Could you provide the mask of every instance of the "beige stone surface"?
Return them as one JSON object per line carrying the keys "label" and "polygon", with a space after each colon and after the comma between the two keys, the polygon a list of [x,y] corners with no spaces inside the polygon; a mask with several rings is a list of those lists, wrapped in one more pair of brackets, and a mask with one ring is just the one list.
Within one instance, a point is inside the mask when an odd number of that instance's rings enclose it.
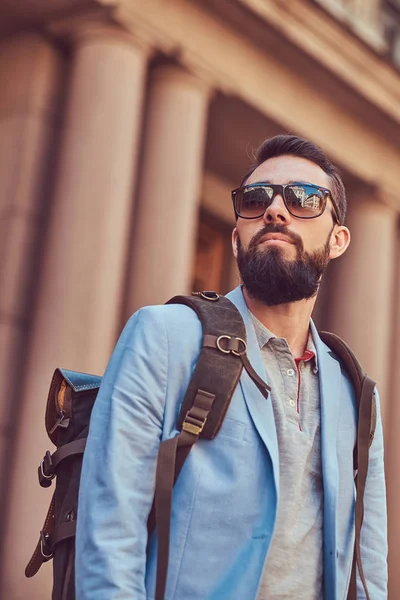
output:
{"label": "beige stone surface", "polygon": [[[132,189],[140,127],[146,60],[145,52],[123,33],[118,43],[118,36],[103,29],[96,36],[92,30],[87,38],[80,34],[74,54],[68,100],[49,230],[46,245],[24,388],[23,409],[18,435],[19,442],[16,449],[15,474],[10,486],[10,508],[5,542],[8,550],[3,566],[5,597],[11,600],[28,597],[32,600],[42,600],[50,596],[50,577],[46,568],[29,582],[21,575],[34,545],[47,508],[49,494],[38,486],[36,471],[38,462],[49,445],[43,426],[45,400],[52,372],[57,365],[101,374],[107,362],[118,331],[119,302],[122,291],[132,200]],[[26,510],[26,496],[35,508],[34,512]],[[15,539],[24,540],[23,544],[14,544]]]}
{"label": "beige stone surface", "polygon": [[[14,441],[15,434],[13,417],[17,414],[18,406],[16,405],[18,398],[16,392],[17,384],[23,375],[23,369],[21,357],[26,341],[25,329],[22,327],[21,323],[11,317],[3,316],[0,329],[0,373],[1,391],[0,414],[0,431],[4,438],[4,441],[9,443]],[[0,461],[7,460],[7,454],[0,454]],[[3,471],[1,475],[3,478]]]}
{"label": "beige stone surface", "polygon": [[400,231],[398,228],[397,233],[396,264],[396,276],[394,302],[395,312],[392,331],[389,385],[390,383],[390,400],[388,410],[388,422],[386,428],[386,469],[389,529],[389,596],[390,600],[398,600],[400,596],[400,513],[399,508],[400,486],[400,437],[399,433],[400,415],[400,346],[399,342],[400,334]]}
{"label": "beige stone surface", "polygon": [[129,287],[126,308],[126,316],[145,304],[163,303],[175,294],[189,292],[195,237],[195,230],[201,184],[209,91],[202,81],[178,67],[167,66],[157,68],[152,77],[147,110],[146,133],[144,142],[137,210],[135,216]]}
{"label": "beige stone surface", "polygon": [[19,416],[19,402],[28,344],[38,265],[37,258],[43,235],[44,214],[47,207],[47,193],[52,174],[48,172],[53,164],[51,157],[54,151],[64,68],[63,58],[59,51],[39,35],[34,33],[26,33],[3,41],[0,46],[0,287],[0,504],[3,517],[1,527],[3,533],[5,520],[4,504],[7,500],[8,487],[4,485],[12,464],[16,422]]}
{"label": "beige stone surface", "polygon": [[[58,51],[37,34],[16,37],[0,44],[0,81],[3,92],[0,96],[0,311],[26,318],[28,282],[32,267],[30,260],[40,245],[40,225],[44,220],[44,214],[47,207],[45,192],[52,177],[50,170],[54,166],[50,156],[54,149],[55,134],[63,73],[63,61]],[[14,66],[10,77],[10,63]]]}
{"label": "beige stone surface", "polygon": [[352,241],[345,255],[340,260],[340,265],[331,284],[331,307],[328,321],[330,329],[344,338],[354,350],[365,370],[377,381],[382,401],[382,415],[384,426],[387,424],[388,412],[391,401],[389,394],[389,379],[391,372],[391,335],[393,324],[394,292],[394,279],[396,256],[396,243],[397,215],[394,210],[379,202],[379,197],[364,195],[349,198],[349,211],[347,224],[352,234]]}
{"label": "beige stone surface", "polygon": [[238,185],[234,182],[229,182],[221,177],[212,172],[206,171],[203,176],[201,196],[201,203],[202,207],[215,216],[226,223],[229,223],[233,228],[236,222],[235,219],[233,205],[231,198],[231,191]]}

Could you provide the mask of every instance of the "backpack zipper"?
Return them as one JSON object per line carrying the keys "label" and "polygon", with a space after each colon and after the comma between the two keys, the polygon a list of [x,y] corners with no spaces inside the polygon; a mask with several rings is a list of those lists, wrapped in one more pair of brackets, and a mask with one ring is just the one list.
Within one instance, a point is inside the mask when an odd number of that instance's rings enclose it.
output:
{"label": "backpack zipper", "polygon": [[65,412],[62,408],[60,412],[61,413],[60,415],[53,426],[49,432],[49,435],[53,434],[56,429],[60,426],[64,427],[68,427],[69,423],[69,419],[68,418],[68,423],[63,424],[63,422],[65,418]]}
{"label": "backpack zipper", "polygon": [[68,428],[70,420],[69,415],[66,414],[70,411],[70,404],[69,400],[68,395],[69,390],[65,380],[62,380],[60,387],[57,394],[55,394],[55,412],[58,417],[53,426],[50,430],[48,435],[52,435],[58,427]]}

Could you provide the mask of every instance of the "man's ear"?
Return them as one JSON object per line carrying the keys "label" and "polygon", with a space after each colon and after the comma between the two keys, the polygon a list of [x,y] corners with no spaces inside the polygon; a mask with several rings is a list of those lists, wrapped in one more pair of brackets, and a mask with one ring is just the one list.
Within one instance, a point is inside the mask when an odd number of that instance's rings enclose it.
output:
{"label": "man's ear", "polygon": [[238,235],[237,228],[235,227],[232,232],[232,248],[234,257],[237,258],[237,239]]}
{"label": "man's ear", "polygon": [[344,226],[335,226],[331,234],[330,243],[330,249],[329,258],[332,259],[338,258],[340,256],[346,251],[349,245],[351,240],[351,236],[350,232],[348,228]]}

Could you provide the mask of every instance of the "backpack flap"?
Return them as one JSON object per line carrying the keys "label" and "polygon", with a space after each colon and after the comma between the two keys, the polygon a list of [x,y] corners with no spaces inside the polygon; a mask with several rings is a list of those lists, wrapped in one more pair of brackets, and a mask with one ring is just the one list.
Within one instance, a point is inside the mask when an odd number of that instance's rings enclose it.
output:
{"label": "backpack flap", "polygon": [[46,430],[53,444],[58,445],[58,438],[59,428],[64,429],[68,427],[73,413],[73,398],[78,395],[92,391],[96,395],[101,383],[102,378],[99,376],[58,368],[54,372],[51,383],[46,406],[45,420]]}

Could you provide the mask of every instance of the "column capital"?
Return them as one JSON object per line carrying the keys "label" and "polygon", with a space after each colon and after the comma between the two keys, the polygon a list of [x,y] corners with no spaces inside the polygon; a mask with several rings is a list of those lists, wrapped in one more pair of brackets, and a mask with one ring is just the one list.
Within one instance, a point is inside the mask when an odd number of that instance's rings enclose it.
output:
{"label": "column capital", "polygon": [[389,185],[385,185],[378,188],[376,192],[377,199],[384,204],[387,208],[391,209],[400,215],[400,197],[399,190],[393,188]]}
{"label": "column capital", "polygon": [[166,63],[155,66],[152,72],[151,77],[153,81],[166,82],[172,82],[177,85],[181,85],[186,87],[197,88],[208,96],[212,94],[212,87],[210,83],[196,73],[194,73],[177,64],[169,63]]}
{"label": "column capital", "polygon": [[222,72],[218,73],[213,65],[213,68],[207,63],[197,54],[185,48],[179,55],[179,59],[182,64],[201,81],[211,89],[209,90],[218,90],[228,95],[232,95],[236,93],[237,89],[237,82],[229,78],[226,73]]}
{"label": "column capital", "polygon": [[151,55],[154,45],[150,37],[146,32],[138,28],[133,32],[127,30],[117,23],[111,20],[108,14],[103,11],[91,11],[84,14],[76,15],[59,20],[55,20],[48,24],[47,28],[51,34],[66,41],[72,45],[78,47],[89,44],[101,42],[131,45]]}
{"label": "column capital", "polygon": [[400,195],[397,189],[383,181],[378,184],[361,184],[356,187],[347,190],[347,194],[349,198],[349,212],[353,212],[352,209],[355,202],[360,203],[372,208],[381,206],[381,208],[387,212],[391,212],[400,214]]}

